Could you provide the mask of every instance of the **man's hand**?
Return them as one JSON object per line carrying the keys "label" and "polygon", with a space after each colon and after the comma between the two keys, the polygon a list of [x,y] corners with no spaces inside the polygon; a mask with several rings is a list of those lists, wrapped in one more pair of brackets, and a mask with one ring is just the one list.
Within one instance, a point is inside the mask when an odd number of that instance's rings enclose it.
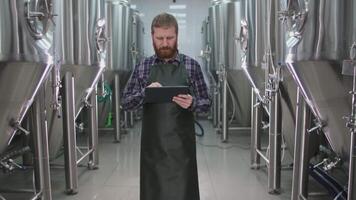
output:
{"label": "man's hand", "polygon": [[193,97],[191,95],[187,94],[180,94],[178,95],[173,97],[173,102],[177,103],[180,106],[185,109],[189,108],[191,106],[193,99]]}
{"label": "man's hand", "polygon": [[162,85],[158,82],[154,82],[149,85],[146,87],[162,87]]}

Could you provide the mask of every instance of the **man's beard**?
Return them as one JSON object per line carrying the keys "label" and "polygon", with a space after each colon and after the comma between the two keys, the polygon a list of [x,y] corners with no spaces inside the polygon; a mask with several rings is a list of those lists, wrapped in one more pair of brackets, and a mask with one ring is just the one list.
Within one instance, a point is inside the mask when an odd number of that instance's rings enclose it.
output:
{"label": "man's beard", "polygon": [[162,47],[158,49],[156,45],[154,44],[153,44],[155,52],[158,57],[162,59],[170,59],[174,57],[177,51],[177,43],[175,43],[173,47]]}

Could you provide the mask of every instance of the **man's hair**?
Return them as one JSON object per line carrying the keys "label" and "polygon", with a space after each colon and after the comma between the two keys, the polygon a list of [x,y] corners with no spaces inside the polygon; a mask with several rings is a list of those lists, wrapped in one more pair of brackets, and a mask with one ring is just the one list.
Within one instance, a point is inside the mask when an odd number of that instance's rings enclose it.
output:
{"label": "man's hair", "polygon": [[151,26],[151,31],[152,35],[154,32],[154,28],[166,28],[174,26],[176,34],[178,34],[178,24],[176,18],[172,15],[164,12],[156,16],[153,20]]}

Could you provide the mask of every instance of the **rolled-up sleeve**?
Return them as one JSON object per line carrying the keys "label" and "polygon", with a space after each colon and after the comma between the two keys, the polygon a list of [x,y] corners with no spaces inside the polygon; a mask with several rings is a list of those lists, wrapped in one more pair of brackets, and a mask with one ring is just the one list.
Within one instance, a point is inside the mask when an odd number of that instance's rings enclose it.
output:
{"label": "rolled-up sleeve", "polygon": [[190,79],[191,85],[193,89],[194,94],[193,95],[193,102],[190,109],[195,112],[201,113],[205,113],[208,112],[211,104],[211,100],[209,96],[208,89],[204,79],[203,72],[202,74],[201,68],[198,62],[191,60],[189,64],[191,64]]}
{"label": "rolled-up sleeve", "polygon": [[140,76],[140,67],[142,67],[142,65],[136,65],[135,69],[127,83],[122,95],[121,101],[121,105],[123,109],[128,111],[135,110],[140,107],[143,103],[145,87],[145,84],[143,80]]}

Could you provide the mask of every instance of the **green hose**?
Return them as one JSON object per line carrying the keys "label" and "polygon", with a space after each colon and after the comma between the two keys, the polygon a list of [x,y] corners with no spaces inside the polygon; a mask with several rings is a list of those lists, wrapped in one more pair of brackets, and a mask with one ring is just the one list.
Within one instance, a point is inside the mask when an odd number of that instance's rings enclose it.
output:
{"label": "green hose", "polygon": [[109,112],[107,117],[106,120],[105,127],[107,128],[112,127],[113,123],[112,125],[112,118],[113,120],[112,113],[113,112]]}
{"label": "green hose", "polygon": [[97,97],[98,102],[101,103],[109,102],[109,108],[110,112],[108,114],[106,118],[105,126],[106,128],[111,127],[112,127],[113,124],[112,123],[113,118],[111,110],[111,104],[112,90],[110,86],[111,85],[106,82],[104,82],[104,88],[103,95]]}
{"label": "green hose", "polygon": [[110,86],[110,83],[109,85],[106,81],[104,84],[104,88],[103,95],[96,97],[98,98],[98,102],[103,103],[101,102],[105,102],[111,99],[112,94],[112,90]]}

